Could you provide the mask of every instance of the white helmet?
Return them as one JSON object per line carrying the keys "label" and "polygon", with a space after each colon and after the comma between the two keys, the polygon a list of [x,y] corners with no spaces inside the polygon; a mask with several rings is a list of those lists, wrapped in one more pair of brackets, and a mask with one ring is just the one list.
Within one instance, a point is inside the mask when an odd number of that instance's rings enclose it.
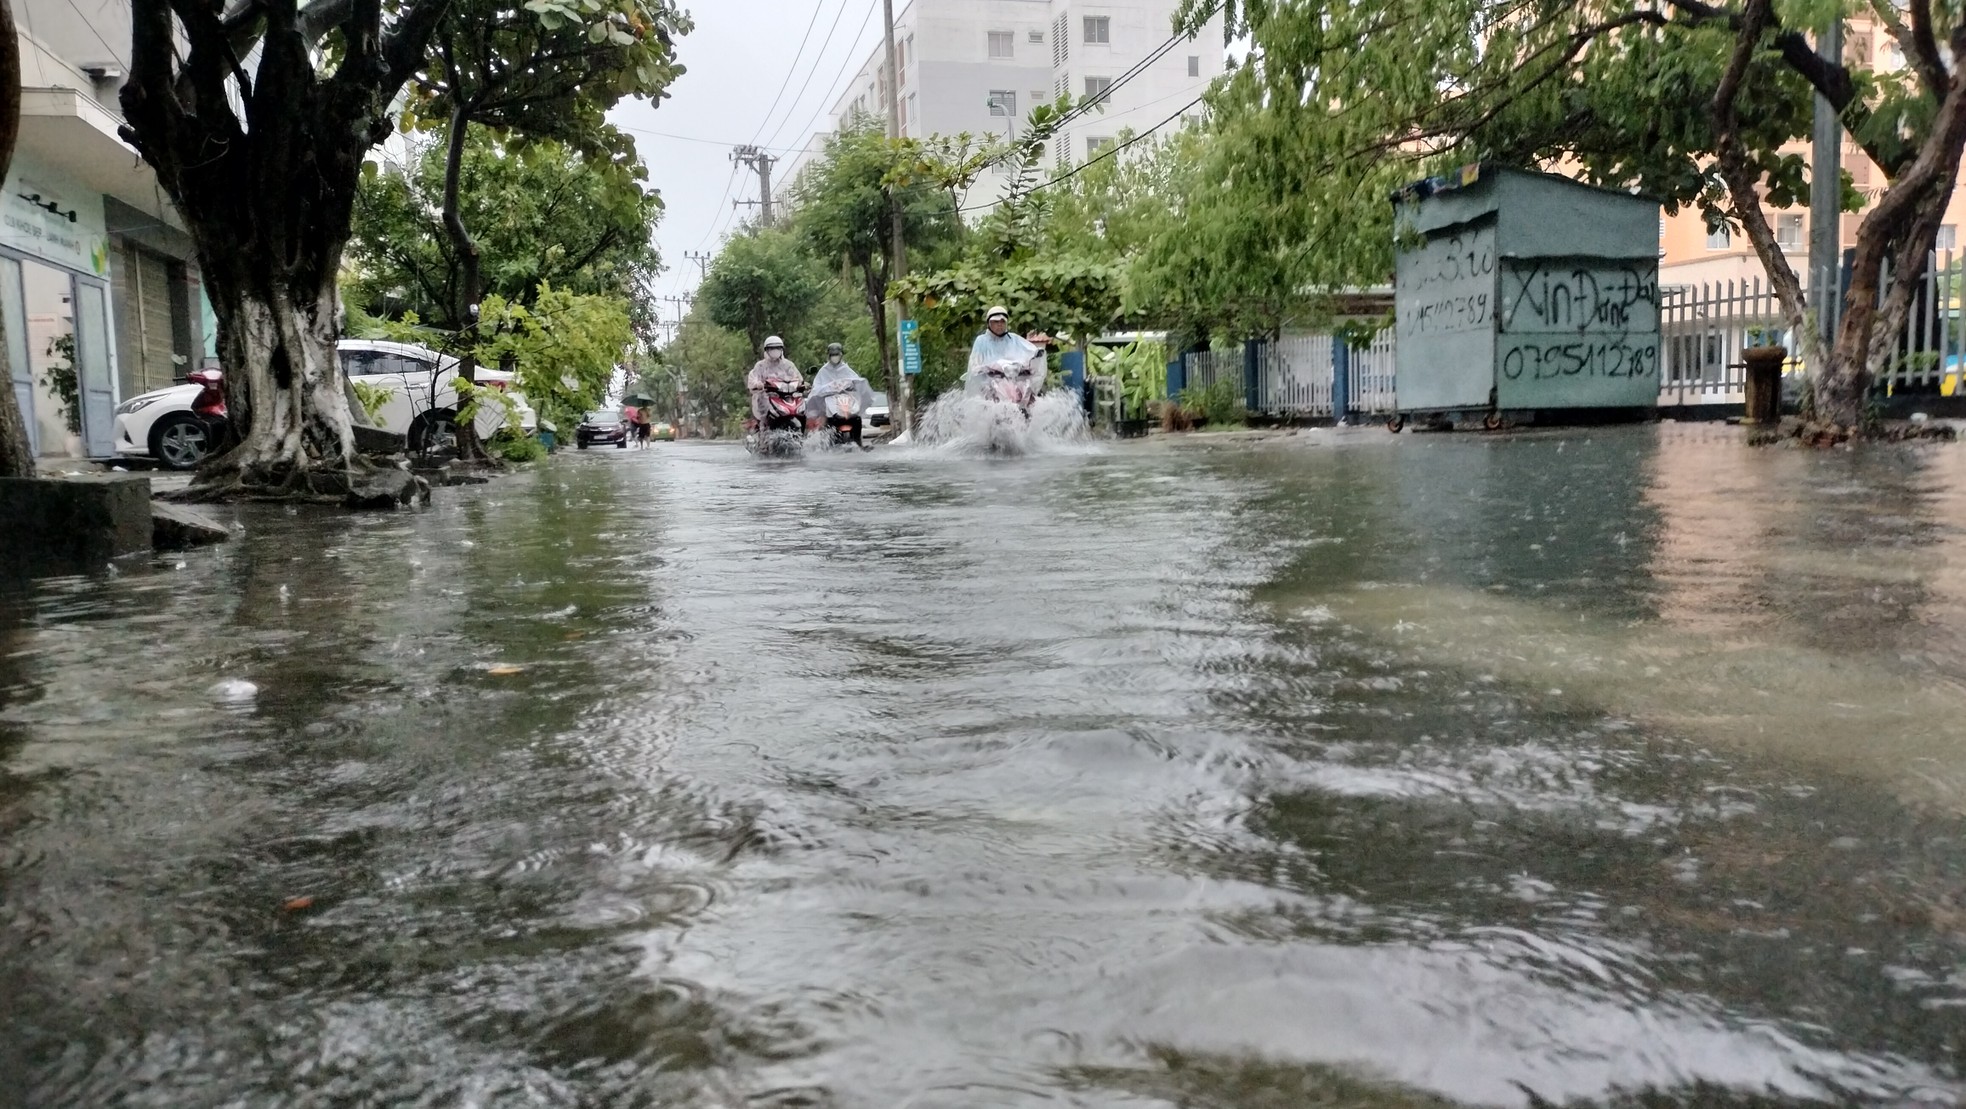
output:
{"label": "white helmet", "polygon": [[1007,322],[1008,312],[1002,305],[997,305],[989,308],[986,314],[986,323],[997,318],[1004,318]]}
{"label": "white helmet", "polygon": [[782,351],[784,348],[784,341],[778,336],[772,335],[767,337],[763,345],[763,349],[767,351],[776,348]]}

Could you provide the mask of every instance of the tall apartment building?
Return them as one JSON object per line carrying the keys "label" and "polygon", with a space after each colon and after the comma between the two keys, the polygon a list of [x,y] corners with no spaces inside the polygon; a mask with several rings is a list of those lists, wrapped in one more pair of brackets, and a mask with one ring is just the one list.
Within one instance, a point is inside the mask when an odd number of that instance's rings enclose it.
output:
{"label": "tall apartment building", "polygon": [[[933,134],[1014,135],[1033,106],[1067,95],[1074,98],[1106,96],[1101,108],[1076,117],[1055,139],[1051,158],[1058,163],[1081,163],[1128,131],[1141,134],[1187,108],[1225,68],[1225,51],[1219,14],[1195,38],[1170,42],[1177,0],[912,0],[896,14],[897,80],[902,132],[912,137]],[[875,49],[830,111],[836,129],[859,115],[885,122],[884,50]],[[1005,170],[978,183],[972,201],[999,193],[1011,178]],[[1122,84],[1114,83],[1141,62],[1160,54]]]}
{"label": "tall apartment building", "polygon": [[[0,311],[4,313],[15,397],[21,407],[34,451],[41,457],[110,455],[114,406],[123,398],[170,383],[214,354],[210,311],[201,287],[192,243],[149,168],[121,138],[118,96],[128,66],[131,38],[129,5],[121,0],[5,0],[12,3],[21,56],[22,116],[16,148],[0,201]],[[66,381],[73,379],[75,404],[68,404]]]}

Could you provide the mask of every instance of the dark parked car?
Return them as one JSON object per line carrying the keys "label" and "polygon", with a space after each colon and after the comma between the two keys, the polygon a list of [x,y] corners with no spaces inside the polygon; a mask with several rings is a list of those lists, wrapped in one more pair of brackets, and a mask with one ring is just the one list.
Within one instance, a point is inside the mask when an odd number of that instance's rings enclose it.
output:
{"label": "dark parked car", "polygon": [[630,436],[630,426],[620,409],[612,409],[592,412],[578,425],[575,436],[577,449],[587,449],[590,445],[611,443],[618,448],[626,449]]}

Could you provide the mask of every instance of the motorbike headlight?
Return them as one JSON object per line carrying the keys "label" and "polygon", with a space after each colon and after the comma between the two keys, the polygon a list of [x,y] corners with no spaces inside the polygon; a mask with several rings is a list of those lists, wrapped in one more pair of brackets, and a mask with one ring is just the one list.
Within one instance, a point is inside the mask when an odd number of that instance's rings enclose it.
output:
{"label": "motorbike headlight", "polygon": [[162,398],[154,396],[141,396],[127,401],[117,407],[114,412],[119,415],[125,415],[132,414],[152,404]]}

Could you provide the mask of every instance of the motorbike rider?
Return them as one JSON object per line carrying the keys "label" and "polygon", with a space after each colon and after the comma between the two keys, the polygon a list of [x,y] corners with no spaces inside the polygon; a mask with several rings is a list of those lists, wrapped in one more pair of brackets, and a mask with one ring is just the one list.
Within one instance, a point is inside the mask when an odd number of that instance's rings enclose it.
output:
{"label": "motorbike rider", "polygon": [[1009,332],[1007,311],[1002,305],[990,307],[986,314],[986,328],[973,341],[969,362],[970,371],[1003,360],[1027,360],[1033,355],[1039,353],[1039,348],[1023,337]]}
{"label": "motorbike rider", "polygon": [[860,402],[850,419],[851,441],[864,450],[869,449],[863,441],[863,415],[873,403],[873,392],[869,383],[844,361],[844,347],[839,342],[829,343],[826,350],[827,362],[815,372],[807,403],[808,417],[822,421],[825,419],[825,399],[835,392],[852,391]]}
{"label": "motorbike rider", "polygon": [[753,421],[762,426],[765,416],[765,393],[770,382],[788,383],[795,386],[803,384],[803,377],[794,363],[784,356],[784,341],[778,335],[767,336],[762,349],[763,356],[747,374],[746,385],[750,397]]}

